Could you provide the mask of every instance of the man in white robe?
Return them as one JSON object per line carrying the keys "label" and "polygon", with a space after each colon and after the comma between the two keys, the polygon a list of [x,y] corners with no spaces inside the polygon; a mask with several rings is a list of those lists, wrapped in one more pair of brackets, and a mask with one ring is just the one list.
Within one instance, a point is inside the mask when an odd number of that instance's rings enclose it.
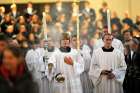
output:
{"label": "man in white robe", "polygon": [[[117,49],[118,49],[122,52],[124,53],[124,47],[122,43],[119,39],[114,38],[112,42],[112,46]],[[96,50],[94,49],[100,48],[104,46],[104,43],[102,39],[99,39],[96,44],[95,44],[93,49]]]}
{"label": "man in white robe", "polygon": [[38,52],[37,51],[38,48],[35,48],[35,45],[33,45],[34,47],[28,51],[25,57],[26,62],[27,66],[33,77],[34,81],[38,84],[39,88],[39,93],[41,93],[40,87],[41,85],[41,78],[42,76],[40,72],[41,67],[42,63],[39,62],[39,58],[40,56]]}
{"label": "man in white robe", "polygon": [[111,43],[112,43],[113,38],[111,34],[105,34],[103,38],[104,44],[104,46],[95,50],[94,50],[91,62],[91,66],[90,69],[89,74],[94,84],[95,88],[95,93],[123,93],[123,91],[122,84],[124,79],[126,68],[127,68],[126,65],[124,58],[124,56],[122,52],[120,52],[120,50],[114,48]]}
{"label": "man in white robe", "polygon": [[[83,93],[93,93],[93,87],[94,89],[93,84],[90,78],[89,77],[88,73],[89,71],[91,59],[91,50],[88,45],[84,44],[82,40],[80,40],[80,51],[79,51],[84,60],[84,71],[80,76],[80,78],[82,83]],[[77,47],[77,37],[78,36],[74,35],[72,37],[72,46],[75,50]]]}
{"label": "man in white robe", "polygon": [[70,48],[70,38],[68,34],[67,33],[63,33],[62,36],[60,43],[61,46],[60,46],[59,50],[52,54],[51,58],[49,59],[49,63],[52,64],[53,64],[53,68],[55,73],[54,75],[55,79],[54,82],[55,84],[54,93],[83,93],[82,91],[82,87],[80,79],[80,74],[83,72],[84,68],[83,59],[78,52],[74,49]]}
{"label": "man in white robe", "polygon": [[44,44],[44,46],[42,49],[41,47],[37,49],[36,48],[36,52],[40,55],[38,56],[39,62],[40,63],[42,63],[40,67],[40,71],[38,72],[40,72],[42,77],[41,78],[41,85],[39,86],[41,91],[40,93],[53,93],[53,73],[49,73],[48,65],[48,61],[52,54],[56,51],[57,51],[57,48],[54,47],[54,45],[53,41],[51,37],[48,37],[47,39],[47,43],[46,40],[42,42],[44,42],[43,46]]}

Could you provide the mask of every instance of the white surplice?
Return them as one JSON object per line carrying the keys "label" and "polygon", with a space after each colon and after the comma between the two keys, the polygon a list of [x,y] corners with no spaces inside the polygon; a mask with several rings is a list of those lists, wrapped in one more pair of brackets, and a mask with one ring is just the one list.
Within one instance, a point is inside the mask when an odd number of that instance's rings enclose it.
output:
{"label": "white surplice", "polygon": [[81,47],[80,52],[84,60],[84,71],[80,76],[82,84],[83,92],[84,93],[93,93],[94,87],[92,82],[91,79],[90,79],[88,74],[90,66],[91,58],[91,50],[88,46],[88,45],[85,44]]}
{"label": "white surplice", "polygon": [[[39,62],[39,58],[40,56],[38,52],[36,50],[38,49],[30,49],[27,53],[25,57],[26,62],[27,66],[33,77],[33,79],[38,85],[39,86],[41,86],[41,78],[42,76],[40,72],[41,67],[42,63]],[[39,88],[39,93],[41,93],[40,87]]]}
{"label": "white surplice", "polygon": [[[95,50],[94,50],[91,62],[91,65],[89,73],[90,77],[92,80],[95,86],[95,93],[123,93],[123,91],[122,84],[125,76],[126,64],[124,58],[124,56],[122,52],[116,49],[113,50],[113,52],[105,52],[101,49],[103,48],[99,48]],[[115,78],[113,79],[107,79],[107,76],[105,75],[101,75],[101,71],[104,70],[112,70],[112,72],[115,76]]]}
{"label": "white surplice", "polygon": [[29,70],[32,74],[34,79],[38,79],[42,77],[41,76],[38,71],[40,68],[40,64],[38,58],[39,58],[39,54],[37,53],[35,49],[30,49],[27,53],[25,57],[26,63]]}
{"label": "white surplice", "polygon": [[[122,43],[119,39],[114,38],[112,42],[112,46],[117,49],[118,49],[122,52],[124,53],[124,47]],[[95,44],[93,49],[95,50],[96,49],[100,48],[104,46],[104,43],[102,39],[98,39],[100,40],[97,40],[96,44]]]}
{"label": "white surplice", "polygon": [[[83,93],[82,91],[82,87],[80,79],[80,75],[84,70],[84,64],[83,59],[80,54],[80,53],[75,50],[76,49],[71,49],[71,51],[69,52],[62,52],[59,50],[52,54],[51,58],[49,59],[49,63],[52,63],[54,65],[54,69],[55,75],[59,73],[62,73],[65,79],[64,83],[60,83],[55,80],[54,82],[55,84],[53,85],[55,85],[54,89],[54,93]],[[74,63],[73,66],[65,63],[64,60],[65,57],[71,57]]]}
{"label": "white surplice", "polygon": [[[53,75],[54,71],[53,73],[49,73],[48,68],[47,64],[48,66],[48,63],[47,63],[52,54],[58,49],[56,48],[54,48],[54,51],[50,52],[46,49],[46,50],[43,48],[39,48],[35,50],[37,51],[35,52],[37,52],[39,56],[38,57],[39,63],[41,63],[40,69],[39,73],[40,72],[42,76],[41,78],[40,87],[39,85],[40,91],[40,93],[53,93],[54,88],[53,90],[54,87],[53,86],[54,81],[53,80]],[[44,62],[43,57],[47,57],[46,61],[47,59],[47,61]]]}

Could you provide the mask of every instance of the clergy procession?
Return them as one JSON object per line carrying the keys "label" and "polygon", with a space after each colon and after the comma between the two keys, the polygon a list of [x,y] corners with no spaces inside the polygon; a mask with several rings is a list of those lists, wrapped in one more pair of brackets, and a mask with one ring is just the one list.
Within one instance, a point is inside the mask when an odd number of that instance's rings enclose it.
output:
{"label": "clergy procession", "polygon": [[0,4],[0,93],[140,93],[140,25],[140,15],[135,15],[137,19],[133,20],[128,10],[124,11],[124,17],[118,16],[116,11],[114,11],[108,6],[109,2],[103,1],[99,10],[98,11],[91,6],[92,0],[56,0],[52,2],[43,3],[39,4],[28,1],[24,4],[20,4],[13,0],[11,4]]}

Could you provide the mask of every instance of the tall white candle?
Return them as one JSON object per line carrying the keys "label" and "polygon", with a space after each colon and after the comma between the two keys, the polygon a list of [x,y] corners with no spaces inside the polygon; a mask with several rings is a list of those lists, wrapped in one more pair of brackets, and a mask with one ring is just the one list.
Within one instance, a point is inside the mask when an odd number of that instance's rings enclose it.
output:
{"label": "tall white candle", "polygon": [[[77,50],[80,50],[80,37],[79,24],[80,24],[79,17],[79,10],[77,12],[78,12],[77,15]],[[78,9],[79,9],[79,5],[78,4]]]}
{"label": "tall white candle", "polygon": [[108,8],[107,13],[107,21],[108,29],[108,33],[112,34],[111,33],[111,21],[110,14],[110,10]]}

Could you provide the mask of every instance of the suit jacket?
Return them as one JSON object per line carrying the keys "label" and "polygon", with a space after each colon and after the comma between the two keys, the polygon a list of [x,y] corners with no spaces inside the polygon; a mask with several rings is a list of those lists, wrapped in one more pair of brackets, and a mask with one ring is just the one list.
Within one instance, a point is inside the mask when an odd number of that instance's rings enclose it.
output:
{"label": "suit jacket", "polygon": [[140,79],[140,52],[136,52],[134,56],[133,57],[134,70],[133,78]]}
{"label": "suit jacket", "polygon": [[131,76],[129,77],[133,76],[134,72],[134,61],[133,63],[134,59],[134,52],[132,58],[131,56],[131,52],[129,52],[125,57],[126,64],[127,64],[126,77]]}

